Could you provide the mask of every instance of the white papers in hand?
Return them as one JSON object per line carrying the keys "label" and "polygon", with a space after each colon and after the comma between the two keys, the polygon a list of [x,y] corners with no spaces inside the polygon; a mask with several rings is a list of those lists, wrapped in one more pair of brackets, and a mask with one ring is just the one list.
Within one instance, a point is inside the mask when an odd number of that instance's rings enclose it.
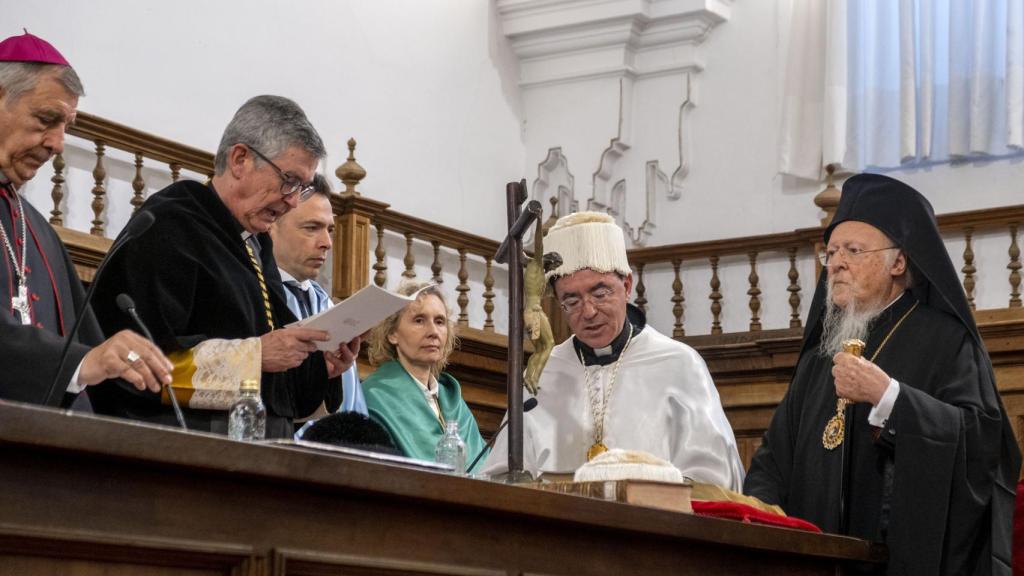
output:
{"label": "white papers in hand", "polygon": [[409,296],[404,296],[390,292],[372,284],[363,288],[345,300],[329,309],[289,325],[294,326],[327,331],[331,338],[327,341],[315,342],[320,351],[334,351],[341,345],[364,333],[389,316],[416,300],[419,291]]}

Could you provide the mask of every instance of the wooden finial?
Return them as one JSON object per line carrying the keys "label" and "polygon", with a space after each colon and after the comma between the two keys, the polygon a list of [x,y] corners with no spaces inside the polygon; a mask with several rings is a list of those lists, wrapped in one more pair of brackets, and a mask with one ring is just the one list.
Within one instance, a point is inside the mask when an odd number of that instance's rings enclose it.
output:
{"label": "wooden finial", "polygon": [[557,221],[557,206],[559,202],[557,194],[551,196],[548,200],[551,206],[549,216],[542,226],[542,233],[546,236],[548,231]]}
{"label": "wooden finial", "polygon": [[827,178],[827,187],[814,197],[814,203],[825,212],[825,216],[821,220],[821,226],[828,226],[833,218],[838,207],[841,194],[840,190],[834,186],[834,173],[836,169],[836,164],[830,164],[826,166]]}
{"label": "wooden finial", "polygon": [[345,190],[341,192],[341,196],[359,196],[360,194],[355,188],[358,184],[367,174],[364,168],[356,162],[354,152],[356,145],[356,141],[351,137],[347,143],[349,151],[347,161],[336,169],[335,174],[345,185]]}

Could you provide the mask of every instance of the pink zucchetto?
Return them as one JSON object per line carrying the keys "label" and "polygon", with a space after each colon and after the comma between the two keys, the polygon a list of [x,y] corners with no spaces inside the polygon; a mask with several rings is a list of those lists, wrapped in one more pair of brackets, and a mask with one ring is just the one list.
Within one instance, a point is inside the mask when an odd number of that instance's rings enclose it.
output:
{"label": "pink zucchetto", "polygon": [[66,59],[50,44],[44,40],[27,32],[22,35],[10,37],[0,42],[0,62],[30,62],[70,66]]}

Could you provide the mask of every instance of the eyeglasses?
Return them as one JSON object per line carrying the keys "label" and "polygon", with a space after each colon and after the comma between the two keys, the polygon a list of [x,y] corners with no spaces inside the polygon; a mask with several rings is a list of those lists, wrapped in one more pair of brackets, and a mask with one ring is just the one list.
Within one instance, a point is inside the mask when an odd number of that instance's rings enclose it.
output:
{"label": "eyeglasses", "polygon": [[301,201],[308,199],[314,193],[314,187],[313,183],[305,184],[297,177],[286,173],[272,161],[252,146],[248,145],[246,146],[257,156],[272,167],[277,173],[282,182],[281,189],[282,196],[288,196],[292,194],[298,193]]}
{"label": "eyeglasses", "polygon": [[611,298],[614,294],[614,289],[607,287],[603,287],[581,297],[572,296],[564,299],[559,304],[563,311],[569,314],[573,314],[581,310],[584,302],[589,300],[594,307],[602,307],[609,304]]}
{"label": "eyeglasses", "polygon": [[841,254],[847,259],[852,260],[869,253],[895,249],[899,249],[899,246],[891,246],[882,248],[867,250],[854,247],[831,247],[817,255],[822,265],[827,266],[837,255]]}

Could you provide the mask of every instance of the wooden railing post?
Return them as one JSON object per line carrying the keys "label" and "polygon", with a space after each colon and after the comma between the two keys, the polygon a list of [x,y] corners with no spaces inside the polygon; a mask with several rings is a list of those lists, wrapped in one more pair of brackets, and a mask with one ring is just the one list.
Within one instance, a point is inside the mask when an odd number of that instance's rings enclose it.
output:
{"label": "wooden railing post", "polygon": [[63,226],[63,221],[61,208],[61,204],[64,195],[63,190],[63,185],[65,179],[62,173],[66,165],[65,161],[62,154],[59,153],[54,156],[53,165],[55,173],[51,180],[53,187],[51,193],[51,197],[53,201],[53,208],[49,222],[53,225],[58,226]]}
{"label": "wooden railing post", "polygon": [[344,197],[332,194],[331,201],[335,216],[335,229],[333,241],[333,257],[332,296],[339,298],[346,298],[365,286],[370,282],[371,259],[375,246],[371,239],[376,237],[372,226],[374,218],[390,205],[361,196]]}
{"label": "wooden railing post", "polygon": [[363,197],[354,187],[366,176],[366,170],[356,162],[354,155],[356,141],[350,138],[347,143],[349,154],[345,162],[335,170],[335,174],[345,185],[345,190],[331,197],[336,227],[334,235],[332,289],[332,296],[339,298],[346,298],[370,283],[371,256],[383,246],[371,244],[371,236],[374,236],[373,225],[375,217],[388,208],[389,204]]}

